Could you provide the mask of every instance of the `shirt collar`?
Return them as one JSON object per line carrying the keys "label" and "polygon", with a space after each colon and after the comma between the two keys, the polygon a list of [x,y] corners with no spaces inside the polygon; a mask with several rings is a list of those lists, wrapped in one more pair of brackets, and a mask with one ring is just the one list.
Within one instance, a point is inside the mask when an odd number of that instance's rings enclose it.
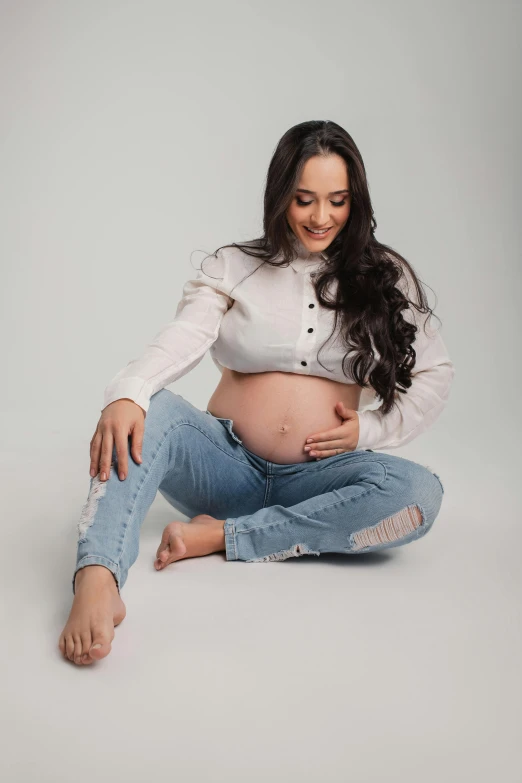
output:
{"label": "shirt collar", "polygon": [[297,258],[290,262],[290,266],[296,273],[305,274],[313,267],[320,264],[328,258],[324,252],[312,252],[308,250],[298,238],[294,236],[293,243],[295,249],[297,253]]}

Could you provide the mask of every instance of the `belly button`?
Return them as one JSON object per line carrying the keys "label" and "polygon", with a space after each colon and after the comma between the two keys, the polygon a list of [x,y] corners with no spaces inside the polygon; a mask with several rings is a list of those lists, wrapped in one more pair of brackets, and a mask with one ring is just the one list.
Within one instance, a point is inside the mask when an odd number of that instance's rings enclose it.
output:
{"label": "belly button", "polygon": [[288,425],[285,424],[281,425],[280,428],[279,428],[281,432],[287,432],[289,428]]}

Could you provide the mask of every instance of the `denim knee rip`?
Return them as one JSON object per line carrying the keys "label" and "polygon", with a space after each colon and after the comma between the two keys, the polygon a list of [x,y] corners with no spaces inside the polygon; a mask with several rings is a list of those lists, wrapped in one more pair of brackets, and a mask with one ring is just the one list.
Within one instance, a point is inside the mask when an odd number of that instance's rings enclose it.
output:
{"label": "denim knee rip", "polygon": [[87,500],[83,506],[77,527],[78,531],[78,541],[80,541],[85,537],[87,529],[92,525],[98,504],[100,498],[104,496],[107,488],[107,482],[110,479],[114,469],[111,463],[109,476],[106,482],[102,482],[98,475],[92,479],[92,481]]}
{"label": "denim knee rip", "polygon": [[382,520],[374,526],[363,529],[354,533],[350,536],[350,542],[351,546],[349,551],[352,552],[386,543],[391,543],[409,535],[425,522],[423,513],[418,505],[413,504],[406,507],[397,513],[390,516]]}

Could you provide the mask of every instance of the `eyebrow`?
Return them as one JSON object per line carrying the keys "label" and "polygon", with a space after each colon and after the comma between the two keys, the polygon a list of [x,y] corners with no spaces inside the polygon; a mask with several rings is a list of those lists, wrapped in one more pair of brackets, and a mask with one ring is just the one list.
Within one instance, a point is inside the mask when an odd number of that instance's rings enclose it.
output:
{"label": "eyebrow", "polygon": [[[347,189],[342,190],[334,191],[333,191],[328,194],[329,195],[336,195],[344,193],[348,193],[351,192]],[[310,194],[315,195],[317,194],[313,191],[301,188],[297,188],[297,192],[307,193]]]}

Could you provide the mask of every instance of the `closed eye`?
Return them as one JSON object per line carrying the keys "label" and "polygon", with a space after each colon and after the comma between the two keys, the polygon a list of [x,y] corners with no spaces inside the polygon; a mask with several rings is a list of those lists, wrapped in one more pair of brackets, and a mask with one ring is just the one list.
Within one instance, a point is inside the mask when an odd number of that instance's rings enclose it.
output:
{"label": "closed eye", "polygon": [[[297,205],[302,206],[306,206],[310,205],[313,201],[303,201],[298,197],[296,198],[297,204]],[[341,200],[343,201],[337,202],[332,201],[330,202],[333,206],[337,207],[340,207],[346,204],[346,200]]]}

